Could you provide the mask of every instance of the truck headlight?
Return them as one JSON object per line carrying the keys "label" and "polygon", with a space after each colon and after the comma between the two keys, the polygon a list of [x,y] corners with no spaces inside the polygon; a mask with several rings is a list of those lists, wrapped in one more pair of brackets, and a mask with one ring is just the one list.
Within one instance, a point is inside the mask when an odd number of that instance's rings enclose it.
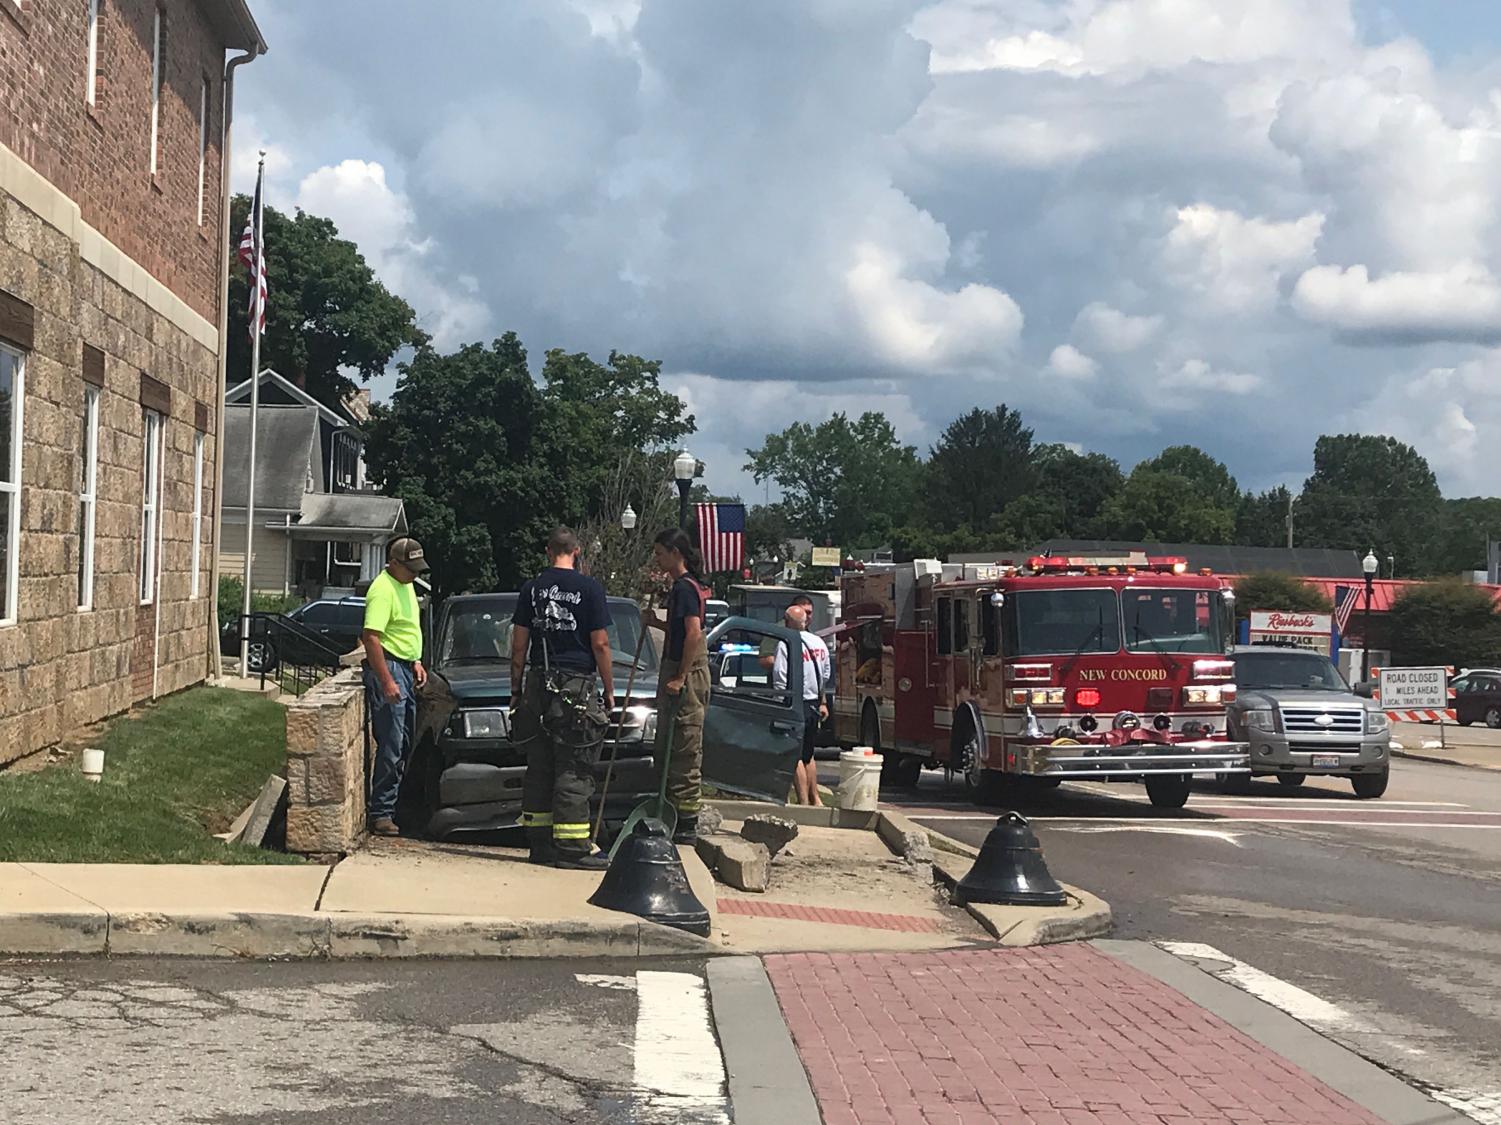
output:
{"label": "truck headlight", "polygon": [[1378,734],[1388,731],[1390,726],[1389,719],[1385,712],[1378,710],[1367,710],[1365,718],[1365,733],[1370,734]]}
{"label": "truck headlight", "polygon": [[[657,725],[657,715],[654,707],[645,705],[634,705],[626,708],[626,718],[630,726],[639,730],[639,737],[644,742],[655,741]],[[621,738],[624,740],[624,731]]]}
{"label": "truck headlight", "polygon": [[1249,729],[1270,733],[1275,733],[1277,729],[1277,716],[1275,711],[1270,709],[1253,709],[1244,712],[1245,723]]}
{"label": "truck headlight", "polygon": [[503,708],[463,711],[463,734],[465,738],[476,739],[502,739],[509,737],[509,726],[507,713]]}

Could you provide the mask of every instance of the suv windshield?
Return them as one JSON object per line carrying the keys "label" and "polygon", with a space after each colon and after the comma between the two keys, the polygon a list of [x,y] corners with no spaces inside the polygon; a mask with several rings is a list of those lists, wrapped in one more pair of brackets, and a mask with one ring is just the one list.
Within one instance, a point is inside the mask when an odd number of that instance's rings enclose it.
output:
{"label": "suv windshield", "polygon": [[1349,691],[1348,684],[1328,658],[1316,653],[1305,653],[1282,650],[1270,650],[1261,652],[1237,652],[1234,656],[1236,683],[1240,690],[1290,689],[1343,692]]}
{"label": "suv windshield", "polygon": [[1003,614],[1003,640],[1006,654],[1017,656],[1100,653],[1116,653],[1120,650],[1121,636],[1118,602],[1114,591],[1107,589],[1024,590],[1007,597]]}
{"label": "suv windshield", "polygon": [[1225,649],[1218,603],[1210,590],[1143,588],[1133,586],[1122,591],[1121,599],[1127,651],[1139,652],[1190,653],[1223,653]]}
{"label": "suv windshield", "polygon": [[[511,647],[511,621],[516,602],[515,595],[466,601],[453,607],[448,616],[438,656],[439,663],[472,662],[501,662],[509,666]],[[635,605],[611,600],[608,604],[610,619],[608,633],[613,662],[618,666],[629,668],[636,650],[640,627],[640,612]],[[640,666],[642,671],[654,671],[658,666],[653,644],[642,644]]]}

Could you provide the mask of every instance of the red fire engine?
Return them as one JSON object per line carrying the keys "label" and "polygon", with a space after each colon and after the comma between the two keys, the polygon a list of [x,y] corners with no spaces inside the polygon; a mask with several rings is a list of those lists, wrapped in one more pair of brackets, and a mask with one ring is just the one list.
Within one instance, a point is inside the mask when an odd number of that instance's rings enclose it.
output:
{"label": "red fire engine", "polygon": [[1024,565],[964,566],[927,560],[847,572],[843,579],[843,620],[837,646],[835,711],[841,740],[874,747],[885,756],[887,781],[915,785],[922,768],[944,768],[960,774],[977,800],[996,800],[1008,778],[1037,787],[1053,787],[1065,779],[1142,780],[1157,807],[1181,807],[1188,798],[1193,773],[1248,773],[1248,746],[1227,740],[1226,703],[1234,699],[1233,664],[1226,654],[1232,634],[1233,593],[1208,571],[1190,575],[1184,559],[1134,554],[1111,558],[1032,558]]}

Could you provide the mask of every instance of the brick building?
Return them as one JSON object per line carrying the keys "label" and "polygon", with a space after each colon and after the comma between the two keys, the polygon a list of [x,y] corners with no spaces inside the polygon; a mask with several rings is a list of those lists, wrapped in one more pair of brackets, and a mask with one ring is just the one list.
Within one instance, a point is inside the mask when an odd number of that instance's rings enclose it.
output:
{"label": "brick building", "polygon": [[[234,67],[265,50],[244,0],[0,0],[0,765],[57,741],[70,729],[205,679],[212,651],[211,622],[226,249],[225,165]],[[227,50],[245,52],[226,65]]]}

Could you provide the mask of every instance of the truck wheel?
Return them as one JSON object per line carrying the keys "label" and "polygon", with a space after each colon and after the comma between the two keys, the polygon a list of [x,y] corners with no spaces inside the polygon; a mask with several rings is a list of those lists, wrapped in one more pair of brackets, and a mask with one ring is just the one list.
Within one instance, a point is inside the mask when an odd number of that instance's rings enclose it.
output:
{"label": "truck wheel", "polygon": [[966,789],[972,801],[979,805],[997,804],[1002,798],[1004,776],[983,766],[980,759],[981,745],[979,733],[975,729],[971,718],[966,717],[960,730],[957,758]]}
{"label": "truck wheel", "polygon": [[923,764],[923,759],[913,755],[893,752],[894,761],[891,766],[891,784],[898,788],[912,789],[917,787],[919,783]]}
{"label": "truck wheel", "polygon": [[1355,775],[1351,779],[1355,795],[1359,799],[1374,799],[1383,796],[1388,786],[1389,780],[1389,769],[1384,769],[1378,773]]}
{"label": "truck wheel", "polygon": [[1252,786],[1252,779],[1250,774],[1239,774],[1228,773],[1217,775],[1217,781],[1222,792],[1234,795],[1244,795],[1250,793]]}
{"label": "truck wheel", "polygon": [[1146,778],[1145,784],[1151,805],[1158,808],[1182,808],[1187,802],[1191,788],[1191,777],[1187,775],[1154,775]]}
{"label": "truck wheel", "polygon": [[1302,786],[1306,780],[1306,776],[1301,774],[1289,774],[1283,773],[1277,775],[1277,780],[1280,785],[1289,788],[1296,788]]}

